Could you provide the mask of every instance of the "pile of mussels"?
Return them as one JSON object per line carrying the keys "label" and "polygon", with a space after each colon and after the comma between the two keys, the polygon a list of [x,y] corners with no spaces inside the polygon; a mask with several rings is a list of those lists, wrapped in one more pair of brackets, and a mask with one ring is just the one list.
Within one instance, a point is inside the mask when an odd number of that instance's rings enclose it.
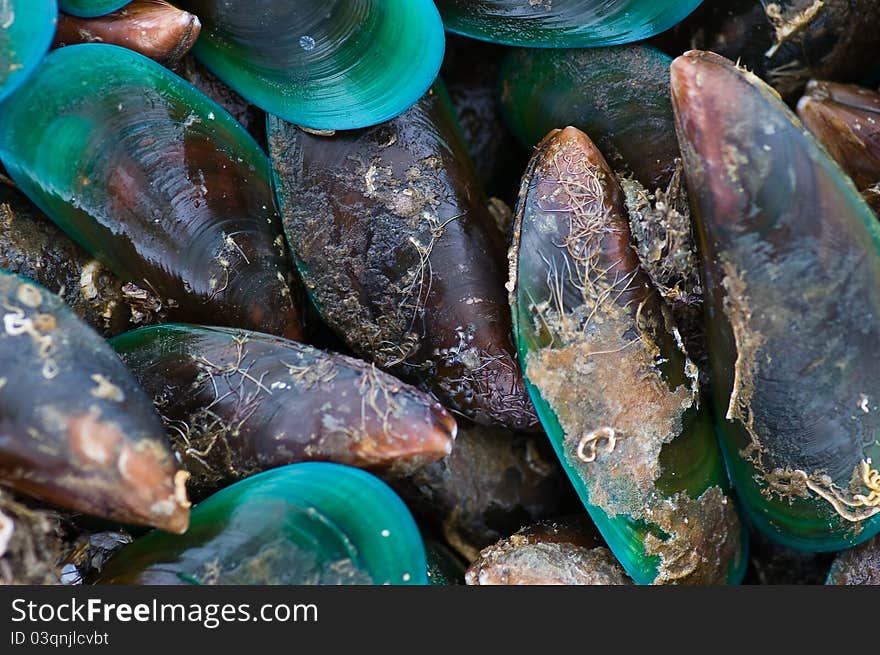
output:
{"label": "pile of mussels", "polygon": [[880,2],[868,0],[258,0],[0,0],[0,581],[24,583],[253,584],[567,584],[880,583],[880,326],[880,92]]}

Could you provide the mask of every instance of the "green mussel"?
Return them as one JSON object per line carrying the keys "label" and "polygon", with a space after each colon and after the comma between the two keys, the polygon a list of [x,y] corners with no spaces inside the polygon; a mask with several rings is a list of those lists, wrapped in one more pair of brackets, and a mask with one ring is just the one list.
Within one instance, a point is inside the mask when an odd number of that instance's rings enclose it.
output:
{"label": "green mussel", "polygon": [[438,11],[431,0],[300,0],[291,3],[272,0],[179,0],[175,4],[199,16],[204,28],[194,52],[212,72],[252,103],[295,124],[321,130],[357,129],[386,121],[403,112],[420,98],[438,75],[444,52],[444,32]]}
{"label": "green mussel", "polygon": [[58,4],[61,11],[74,16],[85,17],[96,17],[105,15],[120,9],[131,2],[131,0],[58,0]]}
{"label": "green mussel", "polygon": [[444,405],[480,422],[518,428],[533,427],[537,422],[516,361],[503,286],[504,245],[476,178],[445,90],[439,84],[401,117],[372,128],[326,136],[312,134],[271,115],[268,120],[269,142],[279,205],[288,242],[310,297],[327,324],[360,356],[432,391]]}
{"label": "green mussel", "polygon": [[297,338],[303,333],[292,284],[295,273],[287,255],[281,225],[273,205],[268,159],[253,140],[227,112],[159,64],[131,50],[105,44],[82,44],[54,50],[22,89],[0,107],[0,158],[21,190],[77,242],[123,280],[153,297],[163,319],[233,326]]}
{"label": "green mussel", "polygon": [[57,506],[125,523],[152,525],[175,533],[187,530],[189,505],[185,489],[186,473],[177,469],[160,420],[148,398],[107,343],[83,323],[57,296],[23,277],[0,270],[0,463],[0,483],[17,491]]}
{"label": "green mussel", "polygon": [[323,462],[310,462],[286,466],[247,478],[216,493],[193,508],[190,530],[182,537],[153,532],[126,546],[110,559],[96,581],[103,584],[154,584],[162,585],[247,584],[307,585],[316,584],[427,584],[427,565],[424,545],[417,527],[402,501],[380,480],[359,469]]}
{"label": "green mussel", "polygon": [[481,552],[479,557],[466,571],[466,584],[471,585],[628,585],[632,584],[613,555],[604,545],[589,517],[575,516],[529,525]]}
{"label": "green mussel", "polygon": [[88,18],[60,14],[53,45],[57,47],[82,43],[98,42],[122,46],[138,52],[172,68],[194,45],[200,33],[201,25],[197,17],[185,11],[176,8],[164,0],[133,0],[123,8],[103,16]]}
{"label": "green mussel", "polygon": [[498,43],[537,48],[592,47],[634,42],[648,38],[668,29],[684,19],[699,6],[702,0],[510,0],[436,0],[445,25],[449,31],[474,38]]}
{"label": "green mussel", "polygon": [[307,460],[326,460],[403,476],[450,453],[457,430],[455,419],[430,396],[361,361],[272,336],[236,329],[167,324],[133,331],[113,339],[111,343],[154,402],[169,430],[175,451],[191,475],[191,488],[202,492],[270,468]]}
{"label": "green mussel", "polygon": [[588,134],[616,172],[633,174],[647,189],[665,188],[672,177],[679,152],[674,130],[674,119],[669,93],[668,69],[673,59],[645,43],[605,48],[545,50],[525,49],[512,50],[503,60],[499,74],[499,101],[503,120],[523,146],[531,150],[553,129],[562,126],[573,126]]}
{"label": "green mussel", "polygon": [[629,575],[639,584],[739,582],[745,568],[745,537],[732,499],[727,494],[725,472],[707,408],[700,407],[696,368],[686,357],[669,312],[643,272],[633,251],[622,190],[605,159],[585,134],[571,127],[551,132],[537,148],[522,183],[512,245],[509,289],[520,362],[541,421],[569,478],[608,545]]}
{"label": "green mussel", "polygon": [[797,110],[805,125],[823,145],[851,178],[876,213],[880,216],[880,92],[857,86],[814,80],[808,84],[805,94],[798,103]]}
{"label": "green mussel", "polygon": [[504,120],[522,144],[531,151],[552,128],[571,125],[588,134],[618,176],[625,195],[634,245],[644,270],[669,305],[693,362],[703,366],[705,359],[702,313],[702,286],[675,130],[669,87],[670,57],[645,43],[602,48],[545,50],[521,49],[511,51],[503,61],[499,77],[499,102]]}
{"label": "green mussel", "polygon": [[0,102],[12,93],[31,74],[50,47],[57,23],[57,7],[56,0],[4,0],[0,5]]}
{"label": "green mussel", "polygon": [[876,373],[876,350],[880,337],[880,225],[849,179],[770,87],[718,55],[693,50],[672,63],[673,101],[699,237],[705,287],[707,328],[717,428],[729,471],[747,518],[761,531],[788,547],[829,552],[856,545],[880,531],[880,445],[880,380]]}

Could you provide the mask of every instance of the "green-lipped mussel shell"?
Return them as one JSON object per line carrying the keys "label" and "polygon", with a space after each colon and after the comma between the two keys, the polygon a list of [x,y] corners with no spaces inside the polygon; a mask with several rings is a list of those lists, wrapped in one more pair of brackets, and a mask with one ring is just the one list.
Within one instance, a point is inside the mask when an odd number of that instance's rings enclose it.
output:
{"label": "green-lipped mussel shell", "polygon": [[521,49],[510,52],[503,62],[499,75],[500,107],[504,121],[524,146],[531,150],[552,129],[573,126],[588,134],[617,173],[631,172],[650,190],[666,187],[674,171],[674,161],[679,152],[674,130],[674,119],[669,92],[668,69],[672,59],[650,45],[638,44],[604,48],[547,50]]}
{"label": "green-lipped mussel shell", "polygon": [[[106,15],[119,9],[128,4],[132,0],[58,0],[58,4],[61,11],[74,16],[85,17],[94,17]],[[33,0],[25,0],[29,2]]]}
{"label": "green-lipped mussel shell", "polygon": [[359,360],[267,335],[235,329],[166,324],[137,330],[116,338],[111,342],[137,380],[151,396],[169,428],[175,448],[200,492],[266,469],[307,460],[324,460],[401,475],[450,454],[457,429],[454,419],[432,397]]}
{"label": "green-lipped mussel shell", "polygon": [[58,14],[56,0],[5,0],[0,6],[0,102],[13,92],[33,71],[48,50],[54,34]]}
{"label": "green-lipped mussel shell", "polygon": [[684,19],[700,4],[702,0],[521,0],[436,0],[445,24],[449,31],[475,38],[504,44],[540,48],[591,47],[613,45],[643,40],[668,29]]}
{"label": "green-lipped mussel shell", "polygon": [[60,46],[96,42],[118,45],[136,51],[172,68],[194,45],[200,33],[201,25],[197,17],[173,6],[164,0],[133,0],[122,9],[101,17],[85,18],[60,14],[54,41],[54,46]]}
{"label": "green-lipped mussel shell", "polygon": [[416,102],[428,89],[440,70],[444,49],[443,27],[435,5],[429,0],[299,0],[293,3],[270,0],[181,0],[175,4],[199,16],[204,28],[194,52],[216,75],[252,103],[295,124],[322,130],[354,129],[372,125],[394,118]]}
{"label": "green-lipped mussel shell", "polygon": [[504,247],[476,178],[445,90],[439,85],[401,116],[380,126],[328,136],[313,135],[270,115],[268,126],[277,197],[288,241],[309,293],[322,317],[358,355],[432,391],[446,406],[480,422],[518,428],[533,427],[537,422],[517,365],[503,285]]}
{"label": "green-lipped mussel shell", "polygon": [[823,81],[811,81],[807,87],[806,93],[798,103],[797,111],[804,124],[825,147],[862,192],[880,182],[880,93],[862,87]]}
{"label": "green-lipped mussel shell", "polygon": [[5,486],[55,505],[120,522],[155,526],[181,533],[188,527],[189,506],[184,487],[186,473],[177,471],[161,423],[148,398],[107,343],[83,323],[57,296],[23,277],[0,270],[0,480]]}
{"label": "green-lipped mussel shell", "polygon": [[64,47],[49,54],[27,85],[0,107],[0,158],[19,187],[68,234],[120,278],[157,297],[164,319],[234,326],[297,338],[302,332],[290,285],[294,272],[285,250],[281,225],[274,208],[267,157],[242,127],[222,108],[157,63],[130,50],[111,45],[89,44]]}
{"label": "green-lipped mussel shell", "polygon": [[403,502],[380,480],[361,470],[330,463],[310,462],[290,465],[250,477],[216,493],[193,509],[190,528],[184,536],[173,536],[156,532],[146,535],[115,554],[101,573],[97,582],[116,584],[267,584],[290,585],[327,584],[428,584],[425,549],[417,527]]}
{"label": "green-lipped mussel shell", "polygon": [[805,550],[837,550],[857,544],[880,531],[880,441],[880,380],[876,373],[876,351],[880,333],[880,226],[852,183],[769,87],[721,56],[692,51],[674,62],[672,69],[673,100],[700,241],[706,294],[707,324],[717,425],[730,474],[746,514],[755,526],[784,545]]}
{"label": "green-lipped mussel shell", "polygon": [[668,313],[640,267],[632,248],[622,191],[606,161],[585,134],[572,127],[552,132],[538,147],[523,180],[511,255],[511,301],[519,356],[538,415],[574,487],[613,553],[636,583],[737,583],[745,568],[745,540],[732,499],[727,496],[724,468],[707,409],[699,406],[694,367],[681,352]]}

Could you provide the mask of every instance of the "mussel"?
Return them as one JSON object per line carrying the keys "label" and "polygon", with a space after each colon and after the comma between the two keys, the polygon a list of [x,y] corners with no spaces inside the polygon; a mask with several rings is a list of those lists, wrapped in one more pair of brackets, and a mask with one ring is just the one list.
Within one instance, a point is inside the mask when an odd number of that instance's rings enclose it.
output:
{"label": "mussel", "polygon": [[585,133],[571,127],[551,132],[538,147],[523,178],[510,258],[510,299],[521,365],[541,421],[570,480],[613,553],[636,583],[737,583],[745,568],[745,535],[727,491],[727,480],[707,409],[700,406],[695,366],[687,359],[668,310],[642,270],[632,247],[623,193],[609,165]]}
{"label": "mussel", "polygon": [[532,47],[592,47],[632,42],[648,38],[673,26],[686,18],[703,0],[436,0],[447,30],[474,38],[505,44]]}
{"label": "mussel", "polygon": [[880,423],[880,380],[876,374],[876,349],[880,339],[880,225],[852,183],[768,85],[730,61],[712,53],[692,51],[672,64],[673,105],[699,234],[706,298],[706,317],[717,428],[731,477],[746,515],[755,527],[788,547],[814,551],[837,550],[856,545],[880,531],[880,444],[876,439]]}
{"label": "mussel", "polygon": [[98,42],[122,46],[138,52],[170,67],[174,67],[194,45],[200,33],[201,25],[197,17],[185,11],[176,8],[165,0],[133,0],[123,8],[103,16],[87,19],[60,13],[54,41],[56,47],[81,43]]}
{"label": "mussel", "polygon": [[361,129],[390,119],[406,110],[429,88],[440,68],[444,50],[443,25],[432,0],[300,0],[291,3],[274,0],[178,0],[177,5],[197,15],[205,27],[194,51],[211,71],[252,103],[273,114],[300,125],[319,130]]}
{"label": "mussel", "polygon": [[526,526],[511,536],[483,550],[478,558],[467,570],[465,581],[470,585],[626,585],[632,584],[610,551],[602,545],[602,541],[588,517],[575,516],[557,520],[550,520]]}
{"label": "mussel", "polygon": [[525,148],[532,149],[554,128],[572,126],[588,134],[617,173],[632,174],[648,189],[665,188],[671,180],[679,153],[669,92],[668,70],[672,59],[656,48],[644,43],[605,48],[544,50],[530,49],[512,50],[502,62],[499,74],[499,100],[503,119]]}
{"label": "mussel", "polygon": [[177,469],[161,424],[152,404],[111,348],[79,319],[57,296],[23,277],[0,271],[0,362],[0,484],[55,505],[125,523],[153,525],[175,533],[187,530],[189,505],[185,489],[186,473]]}
{"label": "mussel", "polygon": [[797,110],[806,127],[811,131],[852,179],[870,206],[880,215],[880,93],[863,87],[814,80],[808,84],[805,94],[798,103]]}
{"label": "mussel", "polygon": [[0,102],[13,92],[33,71],[48,50],[52,40],[57,20],[57,7],[56,0],[4,0],[0,5]]}
{"label": "mussel", "polygon": [[670,97],[668,69],[672,59],[654,47],[643,43],[602,48],[545,50],[515,49],[504,58],[499,75],[499,98],[503,119],[524,146],[532,150],[552,128],[571,125],[588,134],[616,173],[624,191],[633,242],[643,268],[670,307],[693,362],[703,365],[705,358],[701,305],[702,289],[679,152]]}
{"label": "mussel", "polygon": [[19,187],[62,229],[126,283],[133,284],[154,300],[163,319],[227,325],[298,338],[303,335],[295,299],[294,272],[285,251],[284,238],[272,199],[268,159],[253,140],[226,111],[154,61],[132,51],[112,45],[84,44],[57,49],[48,55],[29,83],[0,107],[0,158]]}
{"label": "mussel", "polygon": [[167,324],[137,330],[118,337],[111,342],[141,385],[153,399],[168,428],[176,452],[192,476],[191,487],[202,493],[266,469],[306,460],[332,461],[401,476],[449,454],[456,434],[456,420],[431,397],[364,362],[279,338],[243,330]]}
{"label": "mussel", "polygon": [[531,428],[537,422],[516,361],[503,287],[503,242],[487,208],[443,86],[437,86],[402,116],[376,127],[328,136],[312,134],[273,116],[268,117],[269,142],[279,204],[287,238],[307,291],[326,323],[360,356],[432,391],[446,406],[480,422],[517,428]]}
{"label": "mussel", "polygon": [[247,478],[211,496],[193,509],[190,529],[182,537],[153,532],[125,547],[112,557],[95,581],[102,584],[154,584],[163,585],[248,584],[302,585],[315,584],[427,584],[427,566],[424,545],[416,525],[402,501],[380,480],[361,470],[323,462],[311,462],[286,466]]}

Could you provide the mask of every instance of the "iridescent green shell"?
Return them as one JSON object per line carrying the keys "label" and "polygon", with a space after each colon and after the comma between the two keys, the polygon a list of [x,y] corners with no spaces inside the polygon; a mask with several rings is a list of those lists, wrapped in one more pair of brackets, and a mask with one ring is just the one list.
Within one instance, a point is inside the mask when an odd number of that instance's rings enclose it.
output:
{"label": "iridescent green shell", "polygon": [[7,0],[0,4],[0,101],[8,96],[31,74],[47,51],[52,41],[57,20],[57,7],[56,0]]}
{"label": "iridescent green shell", "polygon": [[880,378],[877,374],[877,346],[880,341],[880,225],[854,185],[770,87],[732,62],[712,53],[693,51],[672,63],[672,87],[678,134],[685,161],[703,263],[707,325],[717,428],[730,474],[745,513],[755,527],[789,548],[829,552],[851,547],[880,532]]}
{"label": "iridescent green shell", "polygon": [[702,0],[569,0],[438,0],[437,4],[443,17],[444,24],[449,31],[474,38],[498,43],[536,48],[591,47],[628,43],[649,38],[674,26],[685,18],[699,6]]}
{"label": "iridescent green shell", "polygon": [[322,130],[338,130],[365,127],[391,119],[413,105],[430,87],[440,68],[444,50],[443,26],[436,8],[431,0],[300,0],[291,3],[274,0],[182,0],[175,4],[197,15],[203,24],[202,34],[193,51],[210,70],[254,105],[297,125]]}
{"label": "iridescent green shell", "polygon": [[153,531],[118,552],[101,572],[98,583],[121,584],[240,584],[244,585],[371,584],[427,584],[427,564],[424,545],[416,525],[405,505],[382,481],[361,470],[330,463],[300,463],[276,469],[243,480],[211,496],[193,509],[188,533],[174,537]]}
{"label": "iridescent green shell", "polygon": [[50,53],[25,87],[0,106],[0,158],[18,187],[72,238],[135,290],[164,319],[239,327],[298,339],[303,334],[294,295],[294,269],[286,254],[281,225],[274,208],[267,157],[244,129],[221,107],[156,62],[130,50],[106,44],[84,44],[61,48]]}
{"label": "iridescent green shell", "polygon": [[521,143],[530,150],[552,129],[573,126],[588,134],[617,173],[632,173],[647,189],[665,188],[674,170],[674,161],[679,155],[669,90],[668,70],[672,59],[652,46],[640,44],[605,48],[544,50],[528,49],[512,50],[503,61],[499,74],[499,101],[503,120]]}
{"label": "iridescent green shell", "polygon": [[527,385],[541,422],[571,482],[614,555],[636,583],[720,584],[738,582],[744,574],[746,538],[727,490],[727,479],[707,408],[700,405],[694,367],[684,355],[669,313],[640,267],[631,243],[622,190],[607,163],[586,135],[571,127],[552,132],[537,148],[523,180],[514,233],[509,287],[517,346]]}
{"label": "iridescent green shell", "polygon": [[106,15],[123,7],[132,0],[58,0],[59,8],[64,12],[75,16],[84,17],[94,17]]}

